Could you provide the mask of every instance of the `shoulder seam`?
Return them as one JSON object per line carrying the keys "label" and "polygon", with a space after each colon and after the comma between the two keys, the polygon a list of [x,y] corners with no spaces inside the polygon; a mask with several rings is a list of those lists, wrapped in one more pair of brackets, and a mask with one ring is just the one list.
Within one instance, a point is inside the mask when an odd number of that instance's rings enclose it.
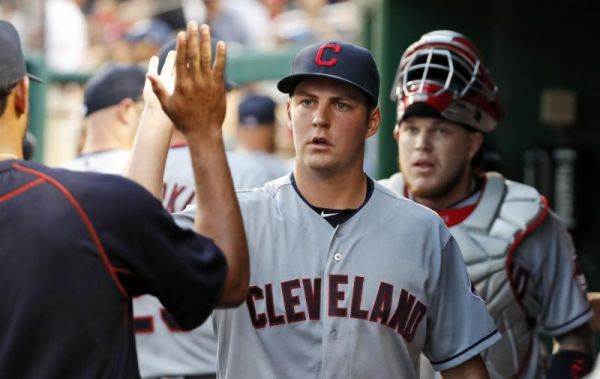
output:
{"label": "shoulder seam", "polygon": [[56,188],[69,202],[73,207],[83,222],[92,240],[98,251],[99,255],[109,274],[116,285],[118,290],[126,298],[130,298],[128,293],[118,278],[116,273],[117,269],[112,266],[110,262],[94,226],[84,210],[67,188],[54,178],[37,170],[26,167],[19,164],[15,164],[14,167],[18,170],[35,176],[43,180]]}

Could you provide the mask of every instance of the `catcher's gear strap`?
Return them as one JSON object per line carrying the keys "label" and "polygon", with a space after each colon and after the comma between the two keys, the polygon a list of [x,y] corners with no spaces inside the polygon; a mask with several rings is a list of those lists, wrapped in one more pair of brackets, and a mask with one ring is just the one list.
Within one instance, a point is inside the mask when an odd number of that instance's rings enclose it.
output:
{"label": "catcher's gear strap", "polygon": [[552,356],[547,372],[546,379],[580,379],[582,378],[591,372],[593,365],[593,358],[588,354],[582,352],[570,350],[562,350]]}

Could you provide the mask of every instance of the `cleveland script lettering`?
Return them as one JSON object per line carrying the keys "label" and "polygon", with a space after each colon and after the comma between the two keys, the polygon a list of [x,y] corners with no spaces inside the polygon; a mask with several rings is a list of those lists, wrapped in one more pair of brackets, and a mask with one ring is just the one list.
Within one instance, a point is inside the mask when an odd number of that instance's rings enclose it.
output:
{"label": "cleveland script lettering", "polygon": [[[355,318],[384,325],[397,332],[408,342],[412,340],[417,329],[427,312],[427,307],[411,293],[402,288],[396,289],[390,283],[380,282],[372,304],[363,304],[363,292],[366,279],[360,276],[356,276],[352,279],[347,275],[332,275],[327,278],[327,295],[326,304],[328,317]],[[321,315],[322,277],[311,279],[295,279],[284,281],[279,284],[268,283],[263,286],[251,286],[249,295],[246,302],[251,322],[256,329],[298,322],[320,320]],[[391,303],[395,291],[399,291],[399,297],[395,306]],[[276,289],[280,290],[280,296],[273,296]],[[276,304],[276,298],[281,300],[282,304]],[[260,313],[257,308],[265,309]]]}

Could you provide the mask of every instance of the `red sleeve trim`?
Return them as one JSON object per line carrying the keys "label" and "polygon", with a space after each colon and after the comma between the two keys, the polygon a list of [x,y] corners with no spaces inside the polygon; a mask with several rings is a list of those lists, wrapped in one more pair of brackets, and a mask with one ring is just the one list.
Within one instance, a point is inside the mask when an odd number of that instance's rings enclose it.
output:
{"label": "red sleeve trim", "polygon": [[0,197],[0,202],[3,202],[10,199],[15,197],[28,190],[44,182],[45,180],[41,178],[38,178],[16,189],[1,196]]}
{"label": "red sleeve trim", "polygon": [[[547,199],[541,194],[540,199],[542,203],[542,209],[535,220],[523,231],[516,237],[508,252],[506,263],[506,268],[509,282],[512,290],[519,304],[526,314],[527,314],[526,310],[520,299],[517,295],[517,289],[515,288],[515,284],[512,279],[512,260],[515,253],[525,237],[531,233],[540,226],[549,214],[549,209]],[[527,354],[515,376],[515,378],[519,378],[524,372],[528,365],[532,351],[533,338],[530,335],[530,342]]]}
{"label": "red sleeve trim", "polygon": [[119,280],[116,273],[118,269],[112,266],[106,254],[102,244],[94,227],[86,213],[77,201],[72,195],[68,189],[55,179],[39,171],[15,163],[13,167],[18,170],[36,176],[42,180],[49,183],[55,187],[64,195],[74,208],[84,223],[99,253],[100,257],[121,294],[127,299],[130,297],[122,284]]}

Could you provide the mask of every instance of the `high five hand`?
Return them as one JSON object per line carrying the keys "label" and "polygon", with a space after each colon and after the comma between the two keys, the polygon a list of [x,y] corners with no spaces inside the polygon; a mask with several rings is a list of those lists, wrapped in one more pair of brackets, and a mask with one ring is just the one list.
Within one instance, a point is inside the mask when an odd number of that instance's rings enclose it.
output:
{"label": "high five hand", "polygon": [[171,95],[158,76],[154,74],[148,74],[153,89],[164,111],[173,122],[176,128],[186,135],[197,133],[203,134],[212,131],[221,132],[221,125],[224,119],[226,110],[224,76],[226,56],[225,44],[221,41],[217,44],[216,58],[212,68],[210,64],[212,58],[210,33],[208,25],[201,25],[198,33],[198,26],[194,21],[187,24],[187,31],[178,33],[175,64],[175,86]]}

